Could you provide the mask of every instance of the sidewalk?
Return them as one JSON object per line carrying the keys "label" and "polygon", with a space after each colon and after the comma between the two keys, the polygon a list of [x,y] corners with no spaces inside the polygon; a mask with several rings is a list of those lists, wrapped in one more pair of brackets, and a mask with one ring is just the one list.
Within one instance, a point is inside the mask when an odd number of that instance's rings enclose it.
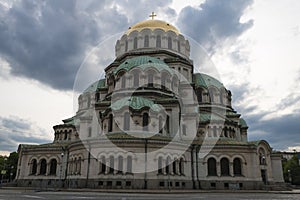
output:
{"label": "sidewalk", "polygon": [[29,192],[27,191],[38,192],[91,192],[112,193],[137,193],[154,194],[152,193],[159,194],[166,194],[170,193],[174,194],[179,193],[177,194],[190,193],[264,193],[283,194],[300,194],[300,189],[295,189],[291,191],[278,191],[256,190],[169,190],[136,190],[114,189],[87,189],[89,188],[77,189],[72,188],[68,189],[64,188],[59,189],[49,188],[41,188],[19,187],[1,187],[0,190],[7,190],[24,191]]}

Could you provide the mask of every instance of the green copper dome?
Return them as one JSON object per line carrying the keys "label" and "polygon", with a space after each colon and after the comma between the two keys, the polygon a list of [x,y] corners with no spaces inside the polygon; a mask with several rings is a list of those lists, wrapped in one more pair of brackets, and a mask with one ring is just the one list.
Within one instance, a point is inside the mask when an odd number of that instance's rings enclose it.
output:
{"label": "green copper dome", "polygon": [[146,56],[138,56],[140,57],[135,57],[127,60],[125,61],[116,68],[113,73],[116,74],[122,70],[127,71],[125,72],[129,71],[134,68],[137,67],[143,70],[152,67],[159,71],[165,70],[171,74],[173,74],[173,72],[166,63],[159,59],[154,57]]}
{"label": "green copper dome", "polygon": [[83,93],[91,92],[95,92],[98,88],[105,88],[105,79],[100,79],[102,80],[99,80],[90,85],[87,89],[85,89]]}
{"label": "green copper dome", "polygon": [[193,83],[194,83],[196,87],[204,87],[206,88],[210,86],[214,86],[218,88],[218,89],[223,88],[224,88],[224,86],[221,82],[214,78],[208,75],[201,73],[197,73],[193,75]]}

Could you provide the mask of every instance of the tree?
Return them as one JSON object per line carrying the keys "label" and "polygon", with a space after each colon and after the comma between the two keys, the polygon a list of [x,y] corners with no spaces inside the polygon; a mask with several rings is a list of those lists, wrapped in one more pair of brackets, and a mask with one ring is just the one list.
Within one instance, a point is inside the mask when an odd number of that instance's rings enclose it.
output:
{"label": "tree", "polygon": [[17,167],[18,161],[18,154],[17,152],[13,152],[8,156],[0,156],[0,172],[3,172],[1,176],[1,180],[5,180],[3,179],[9,180],[13,180],[15,178],[16,174]]}
{"label": "tree", "polygon": [[283,172],[284,178],[286,182],[291,182],[291,184],[296,185],[300,185],[300,170],[299,161],[297,155],[294,155],[291,159],[283,162]]}

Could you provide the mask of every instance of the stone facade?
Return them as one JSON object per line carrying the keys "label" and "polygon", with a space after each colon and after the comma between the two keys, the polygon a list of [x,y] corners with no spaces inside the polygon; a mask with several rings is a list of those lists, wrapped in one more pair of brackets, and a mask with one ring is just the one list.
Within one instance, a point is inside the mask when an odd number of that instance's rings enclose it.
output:
{"label": "stone facade", "polygon": [[107,79],[102,79],[90,85],[78,98],[78,111],[74,117],[63,120],[63,124],[54,126],[54,143],[38,145],[19,145],[19,161],[17,175],[18,186],[48,187],[95,188],[152,189],[262,189],[268,186],[283,184],[283,178],[281,166],[281,156],[273,152],[266,140],[249,142],[247,138],[247,124],[231,106],[231,92],[213,77],[201,73],[193,74],[193,63],[190,57],[190,42],[183,37],[176,28],[166,22],[155,20],[148,20],[132,26],[116,43],[116,59],[105,70]]}

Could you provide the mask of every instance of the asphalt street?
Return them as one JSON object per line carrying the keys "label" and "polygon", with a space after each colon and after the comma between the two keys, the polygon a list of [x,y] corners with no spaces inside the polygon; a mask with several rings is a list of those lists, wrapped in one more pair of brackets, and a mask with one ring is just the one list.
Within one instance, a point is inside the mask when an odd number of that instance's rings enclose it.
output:
{"label": "asphalt street", "polygon": [[219,199],[230,200],[240,199],[247,200],[263,200],[268,199],[277,200],[288,199],[290,200],[295,199],[300,200],[300,194],[287,194],[265,193],[186,193],[182,194],[174,193],[167,194],[143,193],[114,193],[92,192],[55,192],[57,191],[47,192],[30,191],[6,190],[0,189],[0,200],[32,200],[43,199],[58,200],[62,199],[67,200],[85,199],[116,200],[146,200],[151,199],[160,200],[195,199],[210,199],[215,200]]}

